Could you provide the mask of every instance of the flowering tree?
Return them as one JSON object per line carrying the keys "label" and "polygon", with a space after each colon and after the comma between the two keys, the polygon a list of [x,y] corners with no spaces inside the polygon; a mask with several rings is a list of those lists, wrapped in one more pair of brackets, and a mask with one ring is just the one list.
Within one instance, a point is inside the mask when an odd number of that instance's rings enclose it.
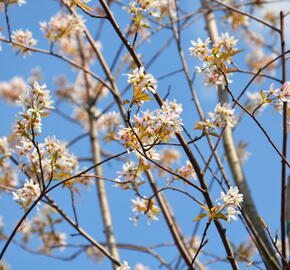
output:
{"label": "flowering tree", "polygon": [[[143,0],[121,1],[59,0],[49,3],[39,1],[1,0],[0,5],[2,15],[0,38],[2,48],[1,61],[10,70],[12,59],[20,63],[25,60],[32,72],[29,78],[13,64],[13,76],[5,75],[0,84],[1,106],[2,120],[14,118],[11,130],[4,126],[0,140],[0,187],[3,205],[0,227],[1,242],[1,269],[17,266],[16,256],[8,255],[20,248],[20,256],[43,255],[51,260],[66,261],[73,268],[75,261],[83,263],[85,259],[97,264],[98,269],[142,270],[159,267],[170,269],[289,269],[287,235],[290,222],[290,208],[287,204],[287,167],[287,133],[289,126],[289,110],[290,84],[287,80],[287,19],[290,13],[290,2],[272,0],[264,1],[209,0],[193,1],[163,0]],[[17,15],[34,14],[39,24],[33,33],[28,29],[30,21],[20,21],[22,28],[17,28]],[[246,148],[254,144],[250,165],[245,162],[250,154]],[[53,64],[43,63],[42,55],[49,59]],[[268,207],[272,204],[279,207],[280,211]],[[48,7],[35,12],[42,4]],[[147,253],[146,257],[139,259],[140,253]],[[41,68],[32,68],[35,63]]]}

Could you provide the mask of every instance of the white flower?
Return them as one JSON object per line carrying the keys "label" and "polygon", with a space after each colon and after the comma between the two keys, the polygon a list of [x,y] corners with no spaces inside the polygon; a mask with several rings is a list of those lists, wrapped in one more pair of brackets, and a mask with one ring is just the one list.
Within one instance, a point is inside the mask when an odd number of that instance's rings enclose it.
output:
{"label": "white flower", "polygon": [[[133,205],[132,211],[136,213],[137,216],[141,214],[146,214],[148,219],[148,224],[150,224],[150,220],[152,219],[154,220],[158,220],[157,214],[158,215],[160,214],[158,213],[160,209],[154,204],[154,200],[152,199],[150,200],[150,204],[149,201],[149,200],[144,199],[140,199],[138,196],[135,201],[134,199],[131,200],[134,206]],[[148,202],[149,204],[148,206]]]}
{"label": "white flower", "polygon": [[224,50],[228,52],[230,52],[236,50],[235,46],[236,46],[238,40],[234,39],[234,37],[229,35],[229,33],[227,32],[221,34],[218,40],[214,45],[214,47],[223,47]]}
{"label": "white flower", "polygon": [[130,74],[124,74],[128,76],[128,83],[132,84],[133,86],[138,88],[143,92],[151,91],[151,92],[155,94],[157,89],[157,82],[155,78],[151,74],[147,73],[145,73],[144,67],[139,67],[141,68],[137,68]]}
{"label": "white flower", "polygon": [[281,100],[284,102],[290,102],[290,81],[288,81],[284,83],[281,88],[282,92],[280,95],[281,95]]}
{"label": "white flower", "polygon": [[40,189],[38,184],[34,183],[32,179],[31,178],[29,182],[27,179],[23,187],[12,193],[13,195],[13,199],[15,200],[19,200],[25,202],[30,201],[34,201],[39,198],[40,194]]}
{"label": "white flower", "polygon": [[211,42],[210,38],[208,38],[203,42],[199,37],[196,42],[192,40],[191,41],[191,45],[192,43],[193,47],[189,47],[190,54],[191,56],[195,56],[202,60],[211,53],[211,49],[208,48],[208,46]]}
{"label": "white flower", "polygon": [[229,223],[231,218],[232,219],[236,221],[238,219],[237,216],[238,215],[240,214],[240,211],[237,210],[233,207],[228,207],[227,210],[228,221]]}
{"label": "white flower", "polygon": [[240,208],[240,203],[244,202],[243,201],[243,194],[240,194],[237,186],[233,187],[235,188],[231,187],[230,188],[226,194],[223,192],[221,192],[221,198],[224,202],[225,204],[230,205],[239,206]]}
{"label": "white flower", "polygon": [[130,266],[128,265],[127,261],[124,261],[122,265],[117,268],[117,270],[131,270]]}
{"label": "white flower", "polygon": [[230,104],[228,103],[226,103],[222,105],[219,103],[218,103],[215,108],[215,113],[208,113],[208,115],[217,127],[223,127],[227,125],[231,126],[229,127],[233,127],[236,125],[237,121],[237,120],[234,114],[234,109],[232,109]]}
{"label": "white flower", "polygon": [[18,29],[18,30],[12,32],[12,33],[11,37],[13,42],[21,43],[22,44],[26,46],[32,46],[36,45],[37,41],[37,40],[32,37],[32,32],[28,30],[24,31],[22,29]]}

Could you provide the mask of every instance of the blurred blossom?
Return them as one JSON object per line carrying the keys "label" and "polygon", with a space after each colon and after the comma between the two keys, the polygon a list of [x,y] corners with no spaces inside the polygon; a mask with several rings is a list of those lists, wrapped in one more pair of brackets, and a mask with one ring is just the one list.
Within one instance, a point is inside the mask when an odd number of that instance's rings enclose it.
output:
{"label": "blurred blossom", "polygon": [[73,36],[74,34],[78,33],[82,33],[83,30],[85,26],[84,25],[84,21],[81,15],[74,16],[74,15],[69,14],[61,12],[60,12],[51,18],[49,22],[40,22],[40,28],[48,39],[53,42],[57,41],[64,37],[69,38]]}
{"label": "blurred blossom", "polygon": [[22,94],[26,91],[27,85],[25,81],[20,77],[14,77],[8,82],[0,82],[0,94],[2,98],[10,104],[15,105],[17,105],[17,101]]}
{"label": "blurred blossom", "polygon": [[99,249],[94,246],[90,246],[86,248],[86,253],[88,257],[92,259],[95,263],[99,263],[102,259],[104,259],[105,256],[104,255]]}
{"label": "blurred blossom", "polygon": [[135,269],[133,270],[150,270],[150,268],[143,265],[144,264],[139,263],[135,265]]}
{"label": "blurred blossom", "polygon": [[239,143],[236,148],[237,150],[237,154],[239,159],[241,163],[243,163],[248,160],[248,159],[251,154],[251,153],[247,151],[247,147],[248,145],[247,143],[239,142]]}
{"label": "blurred blossom", "polygon": [[23,45],[24,46],[13,44],[12,44],[14,47],[19,49],[19,52],[23,53],[24,56],[31,52],[25,47],[31,47],[36,45],[37,44],[37,40],[32,37],[32,32],[28,30],[24,31],[22,29],[18,29],[18,30],[12,32],[11,38],[13,42],[15,42]]}
{"label": "blurred blossom", "polygon": [[268,104],[269,103],[264,103],[260,93],[259,92],[249,93],[251,92],[246,92],[246,93],[248,100],[247,109],[251,112],[252,112],[258,107],[259,107],[257,111],[256,109],[256,113],[260,113],[265,109]]}
{"label": "blurred blossom", "polygon": [[124,261],[122,265],[118,267],[117,266],[117,270],[130,270],[131,269],[127,262],[128,261]]}
{"label": "blurred blossom", "polygon": [[196,179],[196,173],[190,161],[186,161],[186,165],[181,167],[177,171],[180,175],[186,178],[194,180]]}

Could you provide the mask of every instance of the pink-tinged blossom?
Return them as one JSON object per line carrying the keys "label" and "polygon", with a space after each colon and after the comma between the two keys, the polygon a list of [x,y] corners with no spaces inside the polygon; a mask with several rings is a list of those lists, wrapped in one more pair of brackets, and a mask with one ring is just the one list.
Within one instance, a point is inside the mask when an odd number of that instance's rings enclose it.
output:
{"label": "pink-tinged blossom", "polygon": [[144,67],[139,67],[141,68],[137,68],[130,74],[124,74],[128,76],[128,83],[132,84],[133,86],[139,89],[143,92],[151,91],[154,95],[155,94],[157,90],[157,82],[153,75],[148,73],[145,73]]}
{"label": "pink-tinged blossom", "polygon": [[1,170],[0,171],[0,184],[1,186],[9,188],[9,187],[14,188],[18,183],[18,175],[14,167],[9,163],[7,159],[3,160],[2,159],[0,166]]}
{"label": "pink-tinged blossom", "polygon": [[27,179],[23,187],[19,189],[15,192],[13,192],[13,198],[14,200],[18,200],[24,202],[29,202],[34,201],[39,198],[41,191],[40,193],[40,189],[39,184],[36,183],[35,184],[31,178],[29,181]]}
{"label": "pink-tinged blossom", "polygon": [[177,170],[180,175],[186,178],[194,180],[196,179],[196,173],[192,165],[189,161],[186,161],[186,165],[184,166],[183,166]]}
{"label": "pink-tinged blossom", "polygon": [[65,248],[67,241],[66,242],[67,237],[65,233],[61,233],[53,231],[49,231],[51,232],[46,232],[40,235],[40,239],[41,239],[43,244],[40,248],[39,250],[44,253],[49,254],[51,253],[52,249],[58,247],[60,251],[63,251]]}
{"label": "pink-tinged blossom", "polygon": [[10,156],[11,154],[11,150],[10,150],[7,137],[3,136],[5,137],[0,138],[0,166],[1,164],[1,160],[2,160]]}
{"label": "pink-tinged blossom", "polygon": [[[24,56],[25,55],[29,52],[25,47],[31,47],[36,45],[37,44],[37,40],[32,37],[32,32],[28,30],[24,31],[22,29],[18,29],[18,30],[12,32],[11,38],[13,42],[15,42],[21,44],[21,45],[17,45],[13,44],[13,46],[20,49],[20,52],[22,52]],[[21,46],[22,44],[24,46]]]}
{"label": "pink-tinged blossom", "polygon": [[51,18],[49,22],[40,22],[40,28],[44,33],[47,38],[52,41],[57,41],[64,37],[71,37],[75,34],[77,33],[81,33],[84,29],[84,21],[82,17],[83,16],[78,15],[76,16],[65,13],[60,12]]}
{"label": "pink-tinged blossom", "polygon": [[286,82],[282,85],[281,90],[282,92],[280,93],[281,97],[281,99],[280,97],[281,101],[290,103],[288,102],[290,102],[290,82],[288,81]]}
{"label": "pink-tinged blossom", "polygon": [[9,103],[13,105],[16,105],[19,98],[25,91],[27,87],[27,85],[25,81],[20,77],[14,77],[8,82],[0,82],[0,94],[3,99]]}
{"label": "pink-tinged blossom", "polygon": [[135,265],[135,270],[150,270],[150,268],[143,265],[144,264],[139,263]]}

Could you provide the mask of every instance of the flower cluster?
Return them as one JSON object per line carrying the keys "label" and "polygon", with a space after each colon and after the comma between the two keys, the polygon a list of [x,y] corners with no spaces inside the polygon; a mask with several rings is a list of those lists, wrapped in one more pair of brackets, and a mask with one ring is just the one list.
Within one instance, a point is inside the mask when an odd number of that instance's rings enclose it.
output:
{"label": "flower cluster", "polygon": [[157,87],[157,82],[153,75],[148,73],[145,73],[144,67],[139,67],[141,68],[137,68],[130,74],[126,74],[128,77],[128,83],[132,84],[134,89],[141,91],[139,92],[141,93],[145,92],[150,91],[154,94],[156,93]]}
{"label": "flower cluster", "polygon": [[[177,164],[181,156],[179,151],[176,149],[172,148],[168,148],[164,147],[159,153],[160,153],[160,159],[159,163],[163,166],[169,168],[173,165]],[[156,165],[157,166],[153,166],[158,170],[158,175],[161,177],[165,176],[168,173],[163,169],[161,168]]]}
{"label": "flower cluster", "polygon": [[33,183],[35,182],[31,179],[28,181],[27,179],[23,187],[19,189],[15,192],[13,192],[13,199],[18,201],[19,204],[25,209],[29,206],[31,202],[37,200],[39,197],[41,193],[40,188],[38,183]]}
{"label": "flower cluster", "polygon": [[[259,71],[261,67],[265,66],[267,64],[277,57],[277,55],[273,54],[266,53],[265,55],[264,51],[260,48],[257,48],[257,44],[252,51],[247,55],[246,60],[248,66],[250,67],[251,71],[255,73]],[[268,72],[273,75],[275,74],[275,71],[278,66],[278,65],[276,61],[267,67],[267,72]],[[260,82],[264,79],[263,78],[262,76],[258,76],[257,79],[258,82]]]}
{"label": "flower cluster", "polygon": [[16,105],[17,101],[21,95],[25,92],[27,85],[25,81],[20,77],[14,77],[8,82],[0,82],[0,94],[2,98],[6,101],[11,104]]}
{"label": "flower cluster", "polygon": [[[236,54],[240,52],[236,47],[237,42],[232,35],[231,37],[226,31],[226,33],[222,33],[217,42],[213,44],[212,48],[209,48],[209,43],[210,45],[211,41],[208,37],[204,42],[198,38],[197,42],[191,40],[192,47],[189,48],[190,54],[192,56],[194,56],[203,61],[203,67],[197,67],[197,72],[206,74],[205,84],[210,86],[211,85],[221,85],[225,84],[225,75],[230,76],[228,64],[232,64],[232,57]],[[231,80],[226,80],[229,82]]]}
{"label": "flower cluster", "polygon": [[133,205],[132,211],[136,213],[136,214],[132,219],[134,222],[134,224],[137,224],[139,219],[139,215],[142,214],[142,215],[145,214],[147,215],[148,224],[150,224],[151,219],[156,220],[158,220],[159,211],[160,211],[159,207],[156,206],[154,201],[152,198],[151,200],[145,199],[140,199],[138,196],[135,201],[134,199],[131,200],[134,206]]}
{"label": "flower cluster", "polygon": [[249,24],[249,20],[248,16],[235,12],[230,12],[223,16],[223,17],[231,27],[233,30],[237,30],[239,27],[244,26],[248,26]]}
{"label": "flower cluster", "polygon": [[86,249],[86,255],[96,263],[98,263],[105,257],[103,253],[97,248],[94,246],[88,246]]}
{"label": "flower cluster", "polygon": [[187,159],[186,164],[187,165],[180,167],[177,171],[180,175],[188,179],[190,179],[195,180],[196,178],[196,173],[191,163]]}
{"label": "flower cluster", "polygon": [[8,188],[16,186],[18,181],[17,172],[16,174],[15,168],[13,168],[9,162],[8,158],[11,156],[12,150],[10,149],[7,137],[3,137],[1,138],[0,139],[0,184],[4,187]]}
{"label": "flower cluster", "polygon": [[243,201],[243,194],[240,194],[239,191],[238,187],[230,187],[230,188],[227,193],[221,192],[221,197],[216,201],[223,201],[223,203],[219,203],[215,206],[210,209],[206,206],[204,205],[201,207],[207,211],[207,213],[203,213],[197,217],[196,216],[195,221],[199,220],[205,217],[208,217],[210,221],[214,220],[221,219],[228,221],[229,223],[231,219],[236,220],[237,220],[237,215],[241,214],[240,213],[239,209],[241,209],[241,204]]}
{"label": "flower cluster", "polygon": [[3,137],[1,138],[0,139],[0,166],[1,166],[3,161],[8,157],[11,155],[11,149],[10,151],[7,137]]}
{"label": "flower cluster", "polygon": [[[28,30],[24,31],[22,29],[18,29],[18,30],[12,32],[11,38],[13,42],[19,43],[19,45],[13,44],[14,47],[19,48],[19,52],[23,53],[23,55],[25,55],[30,51],[25,47],[29,47],[34,46],[37,44],[37,40],[32,37],[32,32]],[[22,45],[24,46],[21,46]]]}
{"label": "flower cluster", "polygon": [[61,251],[64,250],[66,243],[66,238],[67,238],[65,233],[61,233],[56,231],[56,225],[63,221],[59,217],[55,217],[56,211],[52,207],[48,205],[43,205],[40,209],[35,217],[31,220],[27,220],[24,224],[21,229],[22,236],[22,240],[25,246],[29,242],[33,235],[38,237],[41,242],[41,246],[38,248],[39,252],[47,254],[51,254],[52,250],[57,248]]}
{"label": "flower cluster", "polygon": [[196,125],[195,129],[199,129],[204,131],[203,132],[208,134],[215,135],[217,135],[211,131],[218,128],[228,126],[233,127],[237,124],[237,119],[234,113],[234,109],[232,109],[230,104],[228,103],[222,105],[218,103],[215,108],[215,109],[214,113],[209,112],[208,115],[210,119],[205,119],[204,121],[196,122]]}
{"label": "flower cluster", "polygon": [[249,99],[247,99],[245,107],[246,107],[248,111],[252,112],[261,113],[266,107],[268,103],[264,103],[261,94],[258,92],[250,93],[252,92],[246,92],[247,98]]}
{"label": "flower cluster", "polygon": [[175,5],[175,1],[173,0],[134,0],[129,2],[129,7],[125,8],[129,13],[136,16],[141,13],[150,15],[154,17],[159,17],[171,14],[171,15],[174,19],[176,15]]}
{"label": "flower cluster", "polygon": [[135,15],[141,14],[143,12],[147,13],[152,16],[159,17],[160,15],[157,11],[156,9],[158,8],[158,0],[132,0],[134,1],[130,1],[128,9],[127,7],[126,9],[130,14]]}
{"label": "flower cluster", "polygon": [[50,21],[48,22],[40,22],[40,27],[41,29],[44,33],[47,38],[52,42],[58,41],[62,38],[64,37],[68,38],[72,37],[75,33],[80,33],[83,31],[84,27],[84,21],[80,15],[76,16],[64,13],[57,13],[55,16],[51,17]]}
{"label": "flower cluster", "polygon": [[[124,141],[124,145],[128,148],[132,148],[139,158],[143,158],[141,154],[143,149],[147,152],[146,155],[153,159],[159,159],[159,154],[155,152],[154,146],[160,142],[166,141],[173,137],[175,132],[181,132],[183,123],[180,115],[182,111],[182,107],[181,104],[177,104],[175,100],[171,101],[172,102],[166,101],[164,102],[161,108],[156,110],[152,112],[146,111],[139,114],[135,115],[130,127],[126,128],[122,128],[117,134],[115,139]],[[143,148],[141,147],[140,142],[142,142]]]}
{"label": "flower cluster", "polygon": [[[38,143],[38,149],[34,148],[33,144],[28,140],[26,138],[22,138],[17,148],[18,148],[20,157],[25,156],[29,163],[22,163],[22,169],[28,170],[32,171],[36,176],[42,174],[45,181],[53,177],[53,179],[58,179],[62,180],[72,175],[78,168],[78,163],[77,158],[68,151],[66,147],[65,143],[61,142],[54,137],[48,137],[44,139],[44,143]],[[41,159],[41,167],[40,169],[39,154]],[[67,182],[67,186],[72,183]]]}
{"label": "flower cluster", "polygon": [[41,132],[41,118],[47,116],[49,113],[49,111],[54,108],[50,105],[53,103],[49,94],[49,90],[46,90],[46,85],[44,84],[40,86],[38,82],[34,82],[33,87],[27,87],[25,92],[20,96],[18,103],[20,105],[23,107],[23,112],[19,114],[24,118],[22,119],[17,119],[16,132],[20,134],[21,136],[30,137],[31,131],[32,133],[35,131]]}
{"label": "flower cluster", "polygon": [[[257,101],[256,103],[256,107],[254,108],[250,108],[253,113],[254,113],[261,109],[261,107],[266,105],[268,104],[272,104],[281,114],[283,110],[283,103],[285,102],[289,103],[290,99],[290,82],[288,81],[281,86],[281,88],[275,89],[274,84],[271,84],[269,90],[261,90],[259,94],[260,95],[259,100],[259,105]],[[288,110],[287,115],[290,115],[290,110],[288,105]]]}
{"label": "flower cluster", "polygon": [[50,231],[45,233],[40,236],[42,241],[43,245],[40,249],[41,252],[47,254],[51,253],[52,249],[56,247],[57,247],[62,251],[65,249],[66,241],[67,238],[65,233],[59,233],[54,231]]}
{"label": "flower cluster", "polygon": [[144,160],[141,159],[137,165],[134,161],[126,162],[122,167],[122,171],[116,173],[119,175],[116,179],[117,183],[119,184],[115,185],[120,187],[124,190],[129,189],[132,187],[133,189],[137,189],[138,187],[139,186],[143,184],[141,173],[147,168],[146,164],[144,164]]}
{"label": "flower cluster", "polygon": [[241,205],[240,205],[243,201],[243,194],[240,194],[239,191],[238,187],[230,187],[230,188],[226,194],[223,192],[221,192],[221,196],[220,200],[224,201],[223,202],[223,204],[218,204],[218,208],[224,210],[226,210],[226,214],[228,218],[228,222],[229,222],[231,218],[235,220],[237,220],[236,214],[237,215],[241,214],[240,213],[237,209],[241,208]]}

